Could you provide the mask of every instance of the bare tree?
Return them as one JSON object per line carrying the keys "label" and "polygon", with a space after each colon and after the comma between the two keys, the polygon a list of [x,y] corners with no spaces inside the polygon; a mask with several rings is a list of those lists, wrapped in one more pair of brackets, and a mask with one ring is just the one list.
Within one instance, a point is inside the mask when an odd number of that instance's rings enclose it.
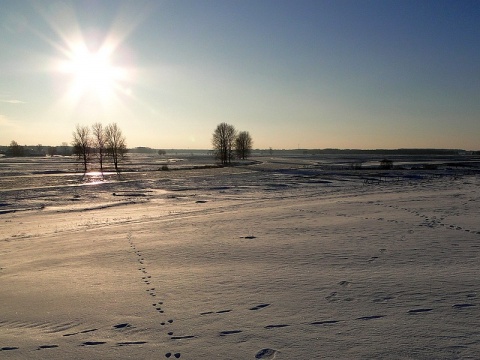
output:
{"label": "bare tree", "polygon": [[222,123],[217,126],[214,132],[212,142],[214,153],[217,159],[219,159],[222,165],[226,165],[230,164],[233,157],[233,149],[234,143],[236,136],[236,130],[234,126],[226,123]]}
{"label": "bare tree", "polygon": [[100,171],[103,177],[103,164],[106,153],[106,131],[101,123],[97,122],[92,125],[93,144],[94,150],[95,148],[95,153],[98,158],[99,163],[100,167]]}
{"label": "bare tree", "polygon": [[7,155],[14,156],[12,157],[17,157],[24,156],[25,153],[24,148],[24,147],[20,145],[14,140],[12,140],[9,146],[7,151]]}
{"label": "bare tree", "polygon": [[245,160],[246,158],[250,156],[252,148],[253,142],[251,137],[248,131],[243,131],[238,134],[238,135],[235,140],[235,148],[238,158]]}
{"label": "bare tree", "polygon": [[66,156],[68,154],[69,150],[69,146],[67,142],[62,142],[61,147],[63,157],[64,156]]}
{"label": "bare tree", "polygon": [[36,149],[36,155],[40,155],[44,154],[43,145],[41,144],[37,144]]}
{"label": "bare tree", "polygon": [[386,159],[381,160],[380,163],[380,169],[386,170],[390,170],[393,169],[393,161],[385,158]]}
{"label": "bare tree", "polygon": [[47,149],[47,153],[49,156],[53,156],[57,154],[57,148],[54,146],[48,146]]}
{"label": "bare tree", "polygon": [[121,130],[116,123],[110,123],[105,129],[105,142],[107,153],[112,159],[116,172],[119,173],[118,165],[119,161],[123,159],[127,151],[126,143],[126,139],[123,135]]}
{"label": "bare tree", "polygon": [[74,153],[78,158],[82,160],[84,168],[84,175],[87,171],[87,165],[89,160],[91,145],[90,130],[88,126],[82,126],[77,124],[76,129],[73,133],[73,139],[72,144],[74,148]]}

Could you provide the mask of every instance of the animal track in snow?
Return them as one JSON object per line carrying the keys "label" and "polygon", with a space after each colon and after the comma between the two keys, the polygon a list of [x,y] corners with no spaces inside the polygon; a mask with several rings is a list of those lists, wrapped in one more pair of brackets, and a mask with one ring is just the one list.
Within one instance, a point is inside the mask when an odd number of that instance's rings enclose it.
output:
{"label": "animal track in snow", "polygon": [[140,345],[148,343],[145,341],[126,341],[124,342],[119,342],[118,341],[117,346],[123,346],[136,345]]}
{"label": "animal track in snow", "polygon": [[269,325],[265,326],[265,329],[282,328],[284,327],[288,327],[291,325],[285,324],[279,324],[277,325]]}
{"label": "animal track in snow", "polygon": [[80,346],[93,346],[106,344],[106,342],[102,341],[85,341],[87,342],[83,342]]}
{"label": "animal track in snow", "polygon": [[119,324],[112,326],[116,329],[128,328],[132,326],[128,323],[122,323],[120,324]]}
{"label": "animal track in snow", "polygon": [[240,333],[243,331],[241,330],[230,330],[228,331],[221,331],[219,335],[221,336],[225,336],[235,334]]}
{"label": "animal track in snow", "polygon": [[325,299],[330,302],[336,301],[337,292],[333,291],[335,292],[331,292],[327,297],[326,295]]}
{"label": "animal track in snow", "polygon": [[[143,252],[138,249],[134,243],[131,233],[129,233],[127,237],[128,241],[136,256],[137,261],[141,266],[138,267],[138,269],[142,274],[141,279],[144,284],[150,286],[144,291],[153,298],[157,297],[157,292],[156,288],[152,284],[153,280],[151,275],[149,275],[146,267],[144,262],[147,262]],[[157,301],[153,300],[156,301],[151,304],[152,306],[158,314],[162,315],[165,313],[163,301]],[[173,336],[174,332],[172,330],[167,333],[171,340],[177,340],[194,338],[195,336],[191,335],[181,336]],[[117,343],[118,346],[133,345],[137,345],[145,342],[124,342],[122,343]],[[159,323],[162,327],[174,323],[173,319],[165,320]],[[178,352],[175,353],[169,352],[164,355],[168,358],[172,356],[176,358],[180,358],[180,353]],[[120,329],[125,328],[131,325],[127,323],[115,325],[115,328]]]}
{"label": "animal track in snow", "polygon": [[316,321],[309,324],[313,325],[326,325],[335,324],[339,322],[339,320],[326,320],[322,321]]}
{"label": "animal track in snow", "polygon": [[461,304],[456,304],[452,305],[452,308],[457,309],[463,309],[471,307],[472,307],[476,306],[474,304],[466,303],[459,303]]}
{"label": "animal track in snow", "polygon": [[37,350],[47,349],[56,348],[59,346],[57,345],[42,345],[38,347]]}
{"label": "animal track in snow", "polygon": [[[409,213],[413,214],[418,217],[422,217],[425,221],[419,226],[426,226],[430,228],[434,228],[438,226],[441,226],[446,228],[452,230],[462,231],[480,235],[480,231],[476,230],[469,229],[465,229],[461,226],[453,224],[448,224],[444,222],[445,218],[443,217],[438,217],[434,216],[430,217],[417,211],[411,209],[395,207],[396,209],[400,209]],[[385,207],[390,207],[384,204],[379,203],[375,205],[381,205]],[[458,215],[457,213],[452,215]]]}
{"label": "animal track in snow", "polygon": [[370,316],[365,316],[357,318],[357,320],[362,320],[366,321],[370,320],[379,319],[384,317],[384,315],[374,315]]}
{"label": "animal track in snow", "polygon": [[180,358],[181,356],[181,354],[179,353],[175,353],[173,354],[169,352],[168,351],[165,355],[166,358],[171,358],[169,357],[174,356],[176,358]]}
{"label": "animal track in snow", "polygon": [[278,351],[270,348],[264,348],[257,352],[256,356],[255,354],[255,359],[272,359],[274,358],[276,353]]}
{"label": "animal track in snow", "polygon": [[172,336],[171,339],[174,340],[190,339],[196,337],[192,335],[187,335],[185,336]]}
{"label": "animal track in snow", "polygon": [[259,310],[266,307],[270,306],[270,304],[260,304],[258,305],[253,307],[248,310],[250,310],[254,311]]}
{"label": "animal track in snow", "polygon": [[[233,309],[224,309],[226,310],[212,311],[205,311],[200,313],[201,316],[217,314],[223,314],[228,313],[233,311]],[[263,303],[263,304],[256,305],[248,309],[252,311],[257,311],[267,307],[271,305],[272,304],[267,303]]]}
{"label": "animal track in snow", "polygon": [[99,329],[95,328],[92,328],[94,329],[90,329],[77,332],[73,333],[68,333],[63,335],[64,337],[75,336],[73,335],[83,334],[96,331]]}
{"label": "animal track in snow", "polygon": [[418,309],[413,309],[408,311],[409,314],[413,314],[424,313],[433,311],[433,309],[431,308],[420,308]]}
{"label": "animal track in snow", "polygon": [[200,315],[218,314],[222,314],[231,312],[233,310],[231,309],[225,309],[227,310],[213,311],[208,311],[200,313]]}

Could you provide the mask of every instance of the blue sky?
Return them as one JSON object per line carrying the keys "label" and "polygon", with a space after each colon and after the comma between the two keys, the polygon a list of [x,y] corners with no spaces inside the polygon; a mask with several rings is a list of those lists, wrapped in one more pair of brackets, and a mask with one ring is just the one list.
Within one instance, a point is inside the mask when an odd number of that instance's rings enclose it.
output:
{"label": "blue sky", "polygon": [[8,145],[12,139],[21,144],[59,145],[64,141],[70,143],[75,125],[117,122],[125,134],[130,147],[210,149],[212,132],[218,123],[226,122],[251,133],[255,148],[447,148],[480,149],[480,1],[338,0],[333,1],[229,0],[108,1],[88,0],[67,2],[45,1],[0,0],[0,144]]}

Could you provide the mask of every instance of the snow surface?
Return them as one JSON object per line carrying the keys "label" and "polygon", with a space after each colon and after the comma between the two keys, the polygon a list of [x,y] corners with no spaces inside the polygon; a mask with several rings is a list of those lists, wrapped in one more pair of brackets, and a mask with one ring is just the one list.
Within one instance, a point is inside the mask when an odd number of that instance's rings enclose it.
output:
{"label": "snow surface", "polygon": [[430,177],[368,185],[360,178],[338,173],[311,173],[307,169],[274,159],[250,166],[127,174],[88,185],[78,181],[78,176],[55,174],[34,177],[25,174],[1,179],[0,210],[0,358],[13,359],[365,359],[480,359],[480,262],[480,223],[479,219],[480,181],[478,175]]}

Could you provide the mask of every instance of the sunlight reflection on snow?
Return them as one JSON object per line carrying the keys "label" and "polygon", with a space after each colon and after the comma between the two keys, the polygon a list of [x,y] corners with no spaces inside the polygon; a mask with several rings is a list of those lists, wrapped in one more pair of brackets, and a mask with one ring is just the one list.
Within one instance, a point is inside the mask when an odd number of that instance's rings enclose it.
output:
{"label": "sunlight reflection on snow", "polygon": [[108,173],[104,173],[96,171],[92,171],[94,172],[89,172],[85,173],[83,178],[83,182],[89,185],[95,185],[100,184],[105,182],[105,176],[108,175],[115,174],[110,172]]}

